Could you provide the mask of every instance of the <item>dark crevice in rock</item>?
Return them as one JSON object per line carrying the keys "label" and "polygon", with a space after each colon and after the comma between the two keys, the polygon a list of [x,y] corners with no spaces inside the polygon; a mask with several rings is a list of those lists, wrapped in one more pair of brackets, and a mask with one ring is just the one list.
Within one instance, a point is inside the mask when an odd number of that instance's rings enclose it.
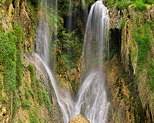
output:
{"label": "dark crevice in rock", "polygon": [[116,28],[112,29],[110,29],[110,34],[109,38],[110,36],[109,41],[109,45],[110,59],[112,59],[114,55],[115,54],[117,53],[119,57],[120,56],[121,46],[121,30],[120,30]]}

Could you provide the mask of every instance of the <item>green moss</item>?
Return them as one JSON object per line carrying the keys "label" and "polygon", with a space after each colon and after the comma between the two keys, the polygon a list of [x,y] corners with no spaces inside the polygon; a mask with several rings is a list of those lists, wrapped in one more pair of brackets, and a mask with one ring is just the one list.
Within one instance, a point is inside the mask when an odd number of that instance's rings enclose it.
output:
{"label": "green moss", "polygon": [[24,123],[22,120],[18,120],[18,123]]}
{"label": "green moss", "polygon": [[29,109],[30,107],[30,102],[26,100],[23,100],[21,104],[21,107],[24,109]]}
{"label": "green moss", "polygon": [[25,95],[26,99],[28,99],[32,96],[31,95],[28,90],[27,88],[25,91]]}
{"label": "green moss", "polygon": [[2,80],[0,76],[0,97],[2,97],[2,91],[3,87],[2,84]]}
{"label": "green moss", "polygon": [[153,0],[142,0],[143,2],[149,4],[153,4],[154,2]]}
{"label": "green moss", "polygon": [[140,27],[137,28],[135,33],[134,34],[134,39],[137,43],[138,47],[138,65],[141,66],[142,66],[146,63],[149,49],[150,47],[150,40],[149,31],[149,27],[146,23],[146,25],[144,25]]}
{"label": "green moss", "polygon": [[34,99],[35,97],[34,91],[30,88],[29,87],[28,91],[32,98]]}
{"label": "green moss", "polygon": [[4,89],[7,94],[10,95],[11,92],[15,89],[16,89],[16,65],[14,61],[13,63],[13,61],[9,59],[9,60],[6,61],[5,65],[4,80]]}
{"label": "green moss", "polygon": [[[29,15],[31,22],[31,30],[29,32],[27,36],[30,37],[34,37],[35,35],[36,28],[38,20],[37,18],[38,14],[37,11],[38,13],[37,7],[31,2],[29,1],[40,1],[38,0],[28,0],[27,5],[30,10],[30,15]],[[34,5],[34,6],[33,7],[33,5]]]}
{"label": "green moss", "polygon": [[148,65],[148,75],[150,88],[153,92],[154,90],[154,63],[152,62],[151,61]]}
{"label": "green moss", "polygon": [[15,116],[18,111],[19,102],[19,98],[16,90],[14,90],[13,95],[13,117],[15,117]]}
{"label": "green moss", "polygon": [[127,1],[123,0],[121,1],[117,1],[116,4],[115,4],[117,9],[124,9],[128,8],[128,6],[132,4],[132,1]]}
{"label": "green moss", "polygon": [[[51,101],[48,94],[47,93],[44,89],[40,89],[39,91],[40,95],[39,94],[40,98],[41,96],[40,101],[45,101],[44,102],[48,110],[50,110],[52,106],[51,103]],[[42,100],[42,99],[43,99],[44,100]],[[43,102],[41,102],[41,103],[42,103]]]}
{"label": "green moss", "polygon": [[30,123],[39,123],[39,119],[35,114],[31,112],[29,115],[30,121]]}
{"label": "green moss", "polygon": [[35,89],[34,85],[35,87],[35,80],[36,82],[35,74],[35,70],[32,64],[31,63],[28,67],[29,72],[30,70],[30,74],[32,89],[34,87]]}
{"label": "green moss", "polygon": [[150,27],[154,26],[154,22],[151,20],[147,20],[147,25],[148,23]]}
{"label": "green moss", "polygon": [[148,9],[147,8],[146,5],[142,2],[138,1],[135,1],[135,9],[140,11],[144,11]]}
{"label": "green moss", "polygon": [[16,38],[14,34],[14,32],[9,32],[5,33],[0,33],[0,61],[4,67],[4,89],[7,94],[10,94],[12,90],[14,90],[16,86],[16,48],[15,44],[16,42]]}
{"label": "green moss", "polygon": [[122,18],[121,22],[120,20],[119,28],[122,29],[124,28],[126,22],[125,18]]}
{"label": "green moss", "polygon": [[22,61],[22,43],[23,31],[21,26],[17,24],[14,24],[14,28],[16,37],[17,37],[16,46],[17,51],[16,54],[16,74],[17,72],[16,81],[17,79],[16,85],[18,89],[22,84],[22,74],[23,70]]}

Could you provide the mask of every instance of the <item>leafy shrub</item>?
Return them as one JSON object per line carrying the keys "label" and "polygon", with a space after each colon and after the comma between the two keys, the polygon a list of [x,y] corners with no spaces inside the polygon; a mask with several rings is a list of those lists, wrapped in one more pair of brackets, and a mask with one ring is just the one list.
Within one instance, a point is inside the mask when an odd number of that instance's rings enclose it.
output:
{"label": "leafy shrub", "polygon": [[136,1],[135,4],[135,9],[141,11],[147,10],[147,9],[146,5],[142,2]]}

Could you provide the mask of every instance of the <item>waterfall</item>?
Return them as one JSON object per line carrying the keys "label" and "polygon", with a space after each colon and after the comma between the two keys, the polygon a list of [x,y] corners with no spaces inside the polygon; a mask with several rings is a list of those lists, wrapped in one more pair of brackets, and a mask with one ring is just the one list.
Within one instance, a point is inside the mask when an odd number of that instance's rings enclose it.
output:
{"label": "waterfall", "polygon": [[82,4],[83,8],[82,6],[83,10],[84,14],[83,13],[84,17],[84,21],[86,25],[87,22],[88,12],[88,8],[86,4],[86,1],[84,0],[82,0]]}
{"label": "waterfall", "polygon": [[41,0],[41,9],[39,13],[39,17],[38,26],[36,34],[36,42],[37,40],[36,44],[37,42],[36,47],[36,51],[43,60],[44,58],[45,63],[48,64],[49,64],[49,43],[48,41],[50,33],[49,32],[49,27],[46,15],[47,1],[43,2],[45,1]]}
{"label": "waterfall", "polygon": [[79,90],[78,96],[78,100],[76,104],[77,113],[75,114],[82,114],[92,123],[104,123],[106,122],[109,103],[107,99],[107,96],[105,88],[105,77],[103,69],[103,57],[105,52],[106,40],[106,32],[107,26],[109,22],[108,10],[107,9],[102,3],[103,2],[99,0],[92,5],[88,18],[87,22],[85,35],[84,40],[83,52],[82,57],[83,62],[82,65],[82,71],[83,71],[81,76],[82,80],[84,80]]}
{"label": "waterfall", "polygon": [[[68,123],[69,120],[74,119],[75,115],[81,114],[87,118],[90,122],[91,123],[105,123],[107,120],[107,116],[109,103],[107,99],[107,96],[105,88],[105,77],[103,69],[103,57],[105,48],[106,40],[106,31],[109,20],[107,8],[103,5],[102,1],[99,0],[92,5],[88,18],[87,22],[85,35],[84,40],[84,44],[82,56],[83,63],[82,66],[82,81],[83,81],[80,87],[79,91],[77,95],[76,100],[73,99],[70,93],[70,92],[65,89],[59,87],[56,81],[56,79],[49,66],[49,50],[49,37],[50,33],[49,27],[48,20],[44,14],[42,12],[39,21],[38,28],[36,36],[36,52],[35,56],[37,57],[39,61],[41,61],[48,74],[56,95],[58,103],[61,109],[63,116],[64,123]],[[42,10],[44,7],[44,3],[43,5],[41,1],[41,6]],[[72,11],[71,8],[70,11]]]}
{"label": "waterfall", "polygon": [[72,15],[73,17],[72,12],[72,0],[69,0],[69,6],[68,11],[69,9],[68,14],[69,14],[68,17],[69,15],[68,20],[68,32],[69,34],[72,30]]}

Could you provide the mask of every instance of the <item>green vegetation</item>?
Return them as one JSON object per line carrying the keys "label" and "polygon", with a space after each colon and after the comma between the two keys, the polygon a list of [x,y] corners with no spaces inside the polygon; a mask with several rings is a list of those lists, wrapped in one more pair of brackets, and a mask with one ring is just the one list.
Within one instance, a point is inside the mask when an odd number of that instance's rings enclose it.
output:
{"label": "green vegetation", "polygon": [[[150,51],[150,50],[152,46],[152,35],[151,28],[153,25],[154,24],[152,20],[147,20],[147,22],[143,24],[138,24],[136,28],[136,26],[134,26],[134,39],[137,43],[138,47],[138,73],[143,71],[143,68],[146,68],[147,70],[147,74],[148,76],[147,81],[149,82],[149,86],[152,91],[154,90],[154,70],[153,72],[154,64],[153,65],[152,60],[148,58]],[[139,19],[140,18],[137,18],[137,22]]]}
{"label": "green vegetation", "polygon": [[[31,84],[32,88],[35,88],[35,80],[36,82],[35,73],[35,69],[32,64],[29,64],[28,69],[30,72]],[[34,89],[34,91],[35,91],[35,90]]]}
{"label": "green vegetation", "polygon": [[38,117],[33,113],[30,113],[29,115],[30,119],[30,123],[38,123],[39,121]]}
{"label": "green vegetation", "polygon": [[39,4],[40,0],[28,0],[28,2],[30,2],[32,6],[37,7]]}
{"label": "green vegetation", "polygon": [[149,30],[149,26],[146,24],[142,26],[137,28],[135,33],[134,34],[134,40],[137,42],[138,46],[138,65],[141,66],[145,64],[147,60],[148,53],[150,46],[150,41]]}
{"label": "green vegetation", "polygon": [[148,72],[149,84],[152,91],[154,91],[154,63],[150,62],[148,66]]}
{"label": "green vegetation", "polygon": [[[72,68],[76,67],[76,62],[79,58],[81,54],[81,49],[82,45],[80,40],[75,36],[75,32],[69,33],[64,32],[66,31],[62,31],[61,35],[60,35],[58,40],[57,41],[57,45],[59,50],[63,52],[58,52],[59,56],[58,58],[60,58],[57,60],[61,60],[61,62],[64,64],[65,68],[63,69],[70,70]],[[58,62],[60,63],[60,61]]]}
{"label": "green vegetation", "polygon": [[135,3],[135,9],[138,10],[142,11],[147,10],[147,7],[146,6],[143,2],[137,1]]}
{"label": "green vegetation", "polygon": [[0,36],[0,50],[1,48],[0,53],[0,64],[1,62],[3,66],[4,64],[4,89],[7,94],[10,94],[12,90],[14,90],[16,86],[16,47],[15,42],[16,44],[16,38],[13,32],[8,32],[6,33],[1,33]]}
{"label": "green vegetation", "polygon": [[104,0],[108,7],[112,7],[116,6],[117,9],[120,10],[128,8],[128,6],[132,4],[136,10],[142,11],[147,10],[146,4],[153,4],[154,2],[153,0],[133,0],[129,1],[123,0]]}
{"label": "green vegetation", "polygon": [[51,101],[48,94],[45,90],[41,85],[40,81],[36,78],[36,73],[34,68],[33,65],[30,64],[28,67],[29,72],[30,70],[30,75],[31,81],[32,91],[31,89],[27,89],[26,88],[25,95],[28,100],[30,97],[30,96],[34,99],[35,99],[40,103],[38,104],[43,104],[43,101],[49,111],[51,108]]}
{"label": "green vegetation", "polygon": [[121,22],[120,20],[119,28],[122,29],[123,29],[126,23],[126,19],[124,18],[122,18]]}
{"label": "green vegetation", "polygon": [[24,123],[22,120],[18,120],[18,123]]}
{"label": "green vegetation", "polygon": [[149,4],[153,4],[154,2],[153,0],[142,0],[143,2]]}
{"label": "green vegetation", "polygon": [[3,88],[2,83],[2,79],[0,77],[0,100],[2,96],[2,90]]}
{"label": "green vegetation", "polygon": [[48,94],[44,91],[46,90],[40,89],[39,91],[40,95],[39,96],[43,98],[42,99],[40,99],[41,102],[42,100],[43,99],[44,102],[47,108],[50,110],[52,105],[51,106],[51,101]]}
{"label": "green vegetation", "polygon": [[17,83],[16,84],[17,88],[19,88],[22,84],[22,73],[23,69],[22,64],[22,42],[23,34],[22,27],[17,24],[14,24],[14,28],[16,37],[17,37],[16,44],[16,49],[17,47],[16,54],[16,75],[17,73],[16,78]]}
{"label": "green vegetation", "polygon": [[26,100],[23,100],[21,104],[21,107],[25,109],[29,109],[30,107],[30,102]]}
{"label": "green vegetation", "polygon": [[123,0],[121,1],[117,1],[116,4],[115,4],[117,9],[124,9],[128,8],[128,6],[132,4],[132,1],[127,1]]}
{"label": "green vegetation", "polygon": [[12,93],[10,92],[14,90],[21,85],[22,81],[22,66],[21,53],[21,49],[22,33],[22,29],[19,25],[15,25],[15,30],[13,31],[7,32],[5,33],[1,32],[0,35],[0,43],[1,41],[0,48],[0,64],[1,62],[4,66],[4,88],[7,93]]}
{"label": "green vegetation", "polygon": [[6,0],[5,3],[6,7],[8,7],[12,2],[12,0]]}
{"label": "green vegetation", "polygon": [[18,112],[19,102],[19,95],[17,94],[17,90],[14,90],[13,93],[13,116],[14,118],[17,112]]}

